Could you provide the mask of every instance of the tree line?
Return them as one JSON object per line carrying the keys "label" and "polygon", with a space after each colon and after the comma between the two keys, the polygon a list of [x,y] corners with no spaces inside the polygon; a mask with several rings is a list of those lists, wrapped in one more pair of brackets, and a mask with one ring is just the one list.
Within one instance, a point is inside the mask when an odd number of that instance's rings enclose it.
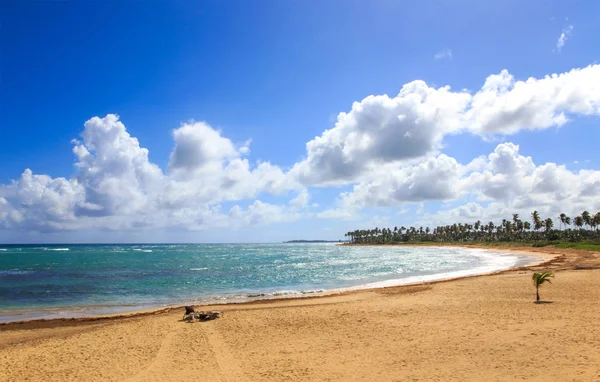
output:
{"label": "tree line", "polygon": [[558,230],[552,218],[543,219],[537,211],[532,211],[531,216],[531,221],[521,220],[518,214],[513,214],[512,219],[503,219],[501,223],[497,225],[491,221],[486,224],[478,220],[472,224],[455,223],[451,225],[439,226],[432,229],[428,227],[411,227],[377,228],[347,232],[344,236],[348,238],[351,243],[360,244],[378,244],[410,242],[532,242],[545,240],[556,241],[579,242],[585,240],[600,241],[598,230],[600,226],[600,211],[593,215],[586,211],[572,218],[563,213],[558,216]]}

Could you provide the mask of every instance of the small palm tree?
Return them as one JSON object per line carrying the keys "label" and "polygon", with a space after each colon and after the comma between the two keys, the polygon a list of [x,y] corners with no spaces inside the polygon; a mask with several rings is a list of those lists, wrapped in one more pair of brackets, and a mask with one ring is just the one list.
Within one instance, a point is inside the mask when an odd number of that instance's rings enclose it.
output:
{"label": "small palm tree", "polygon": [[597,212],[592,218],[591,222],[592,228],[595,228],[597,232],[598,230],[598,226],[600,226],[600,212]]}
{"label": "small palm tree", "polygon": [[534,230],[536,231],[542,227],[540,216],[537,210],[531,214]]}
{"label": "small palm tree", "polygon": [[562,213],[561,213],[559,217],[560,225],[561,229],[563,224],[566,228],[566,218],[567,218],[566,214]]}
{"label": "small palm tree", "polygon": [[575,226],[579,228],[581,231],[581,228],[584,224],[584,220],[582,216],[576,216],[573,220]]}
{"label": "small palm tree", "polygon": [[535,287],[536,287],[536,303],[539,303],[540,299],[539,294],[539,287],[540,287],[546,282],[551,283],[551,282],[550,278],[554,277],[553,273],[549,272],[543,272],[541,273],[534,273],[532,277],[533,282]]}
{"label": "small palm tree", "polygon": [[581,215],[582,218],[585,225],[587,226],[591,226],[591,216],[589,212],[588,211],[584,211]]}

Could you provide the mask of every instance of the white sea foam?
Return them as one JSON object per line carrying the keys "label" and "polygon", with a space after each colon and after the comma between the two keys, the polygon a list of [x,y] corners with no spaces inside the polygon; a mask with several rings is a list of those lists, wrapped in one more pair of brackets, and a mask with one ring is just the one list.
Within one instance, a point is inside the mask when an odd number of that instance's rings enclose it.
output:
{"label": "white sea foam", "polygon": [[6,251],[8,250],[4,248],[0,248],[0,251]]}
{"label": "white sea foam", "polygon": [[68,251],[71,249],[67,248],[50,248],[44,247],[43,250],[48,251]]}
{"label": "white sea foam", "polygon": [[142,252],[149,253],[153,251],[150,249],[145,249],[137,248],[132,249],[137,252]]}
{"label": "white sea foam", "polygon": [[404,277],[399,279],[393,279],[365,284],[347,288],[332,289],[330,292],[335,292],[357,290],[379,288],[415,284],[433,281],[444,280],[477,275],[493,273],[508,269],[517,265],[519,257],[515,255],[490,252],[486,250],[476,249],[469,249],[469,254],[475,255],[483,258],[486,264],[478,267],[462,270],[425,275]]}
{"label": "white sea foam", "polygon": [[514,267],[519,265],[519,260],[521,259],[518,255],[494,252],[481,249],[465,249],[464,255],[473,255],[482,258],[484,265],[468,269],[423,275],[391,279],[382,281],[363,284],[349,287],[326,289],[296,290],[283,290],[260,293],[251,293],[240,295],[232,295],[205,298],[195,302],[199,303],[210,303],[221,304],[259,300],[263,300],[282,298],[292,298],[327,295],[351,291],[417,284],[434,281],[453,279],[463,277],[494,273]]}

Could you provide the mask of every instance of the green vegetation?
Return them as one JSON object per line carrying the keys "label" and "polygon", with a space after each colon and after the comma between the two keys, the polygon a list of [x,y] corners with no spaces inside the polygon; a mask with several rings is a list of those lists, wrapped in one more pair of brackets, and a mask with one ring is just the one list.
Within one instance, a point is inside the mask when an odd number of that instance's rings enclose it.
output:
{"label": "green vegetation", "polygon": [[536,303],[539,303],[540,299],[539,293],[539,289],[545,282],[551,283],[551,282],[550,278],[554,277],[553,273],[549,272],[543,272],[541,273],[534,273],[532,277],[533,282],[536,289]]}
{"label": "green vegetation", "polygon": [[[398,243],[417,244],[457,244],[500,245],[504,246],[508,245],[531,246],[535,247],[554,246],[561,248],[569,248],[589,250],[600,250],[600,211],[592,216],[587,210],[578,216],[572,218],[563,213],[558,216],[559,229],[555,229],[553,218],[542,219],[538,212],[534,211],[531,215],[531,222],[521,220],[518,214],[513,214],[512,220],[504,219],[497,225],[492,222],[485,224],[480,221],[470,224],[455,224],[435,227],[432,231],[429,227],[411,227],[377,228],[369,230],[357,230],[344,234],[352,244],[394,244]],[[576,229],[570,228],[572,222]]]}
{"label": "green vegetation", "polygon": [[555,247],[560,248],[569,248],[585,250],[594,251],[600,251],[600,243],[596,242],[597,243],[559,243],[555,245]]}

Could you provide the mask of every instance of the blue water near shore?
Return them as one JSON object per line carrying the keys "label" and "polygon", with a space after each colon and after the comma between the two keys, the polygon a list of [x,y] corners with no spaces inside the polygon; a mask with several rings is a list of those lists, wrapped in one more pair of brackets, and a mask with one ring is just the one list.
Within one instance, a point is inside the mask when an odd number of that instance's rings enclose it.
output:
{"label": "blue water near shore", "polygon": [[359,247],[339,246],[330,243],[316,244],[234,244],[150,245],[0,245],[0,323],[38,318],[74,317],[115,313],[171,305],[237,302],[258,299],[307,296],[337,291],[397,285],[491,272],[521,265],[536,260],[527,256],[474,249],[442,247]]}

